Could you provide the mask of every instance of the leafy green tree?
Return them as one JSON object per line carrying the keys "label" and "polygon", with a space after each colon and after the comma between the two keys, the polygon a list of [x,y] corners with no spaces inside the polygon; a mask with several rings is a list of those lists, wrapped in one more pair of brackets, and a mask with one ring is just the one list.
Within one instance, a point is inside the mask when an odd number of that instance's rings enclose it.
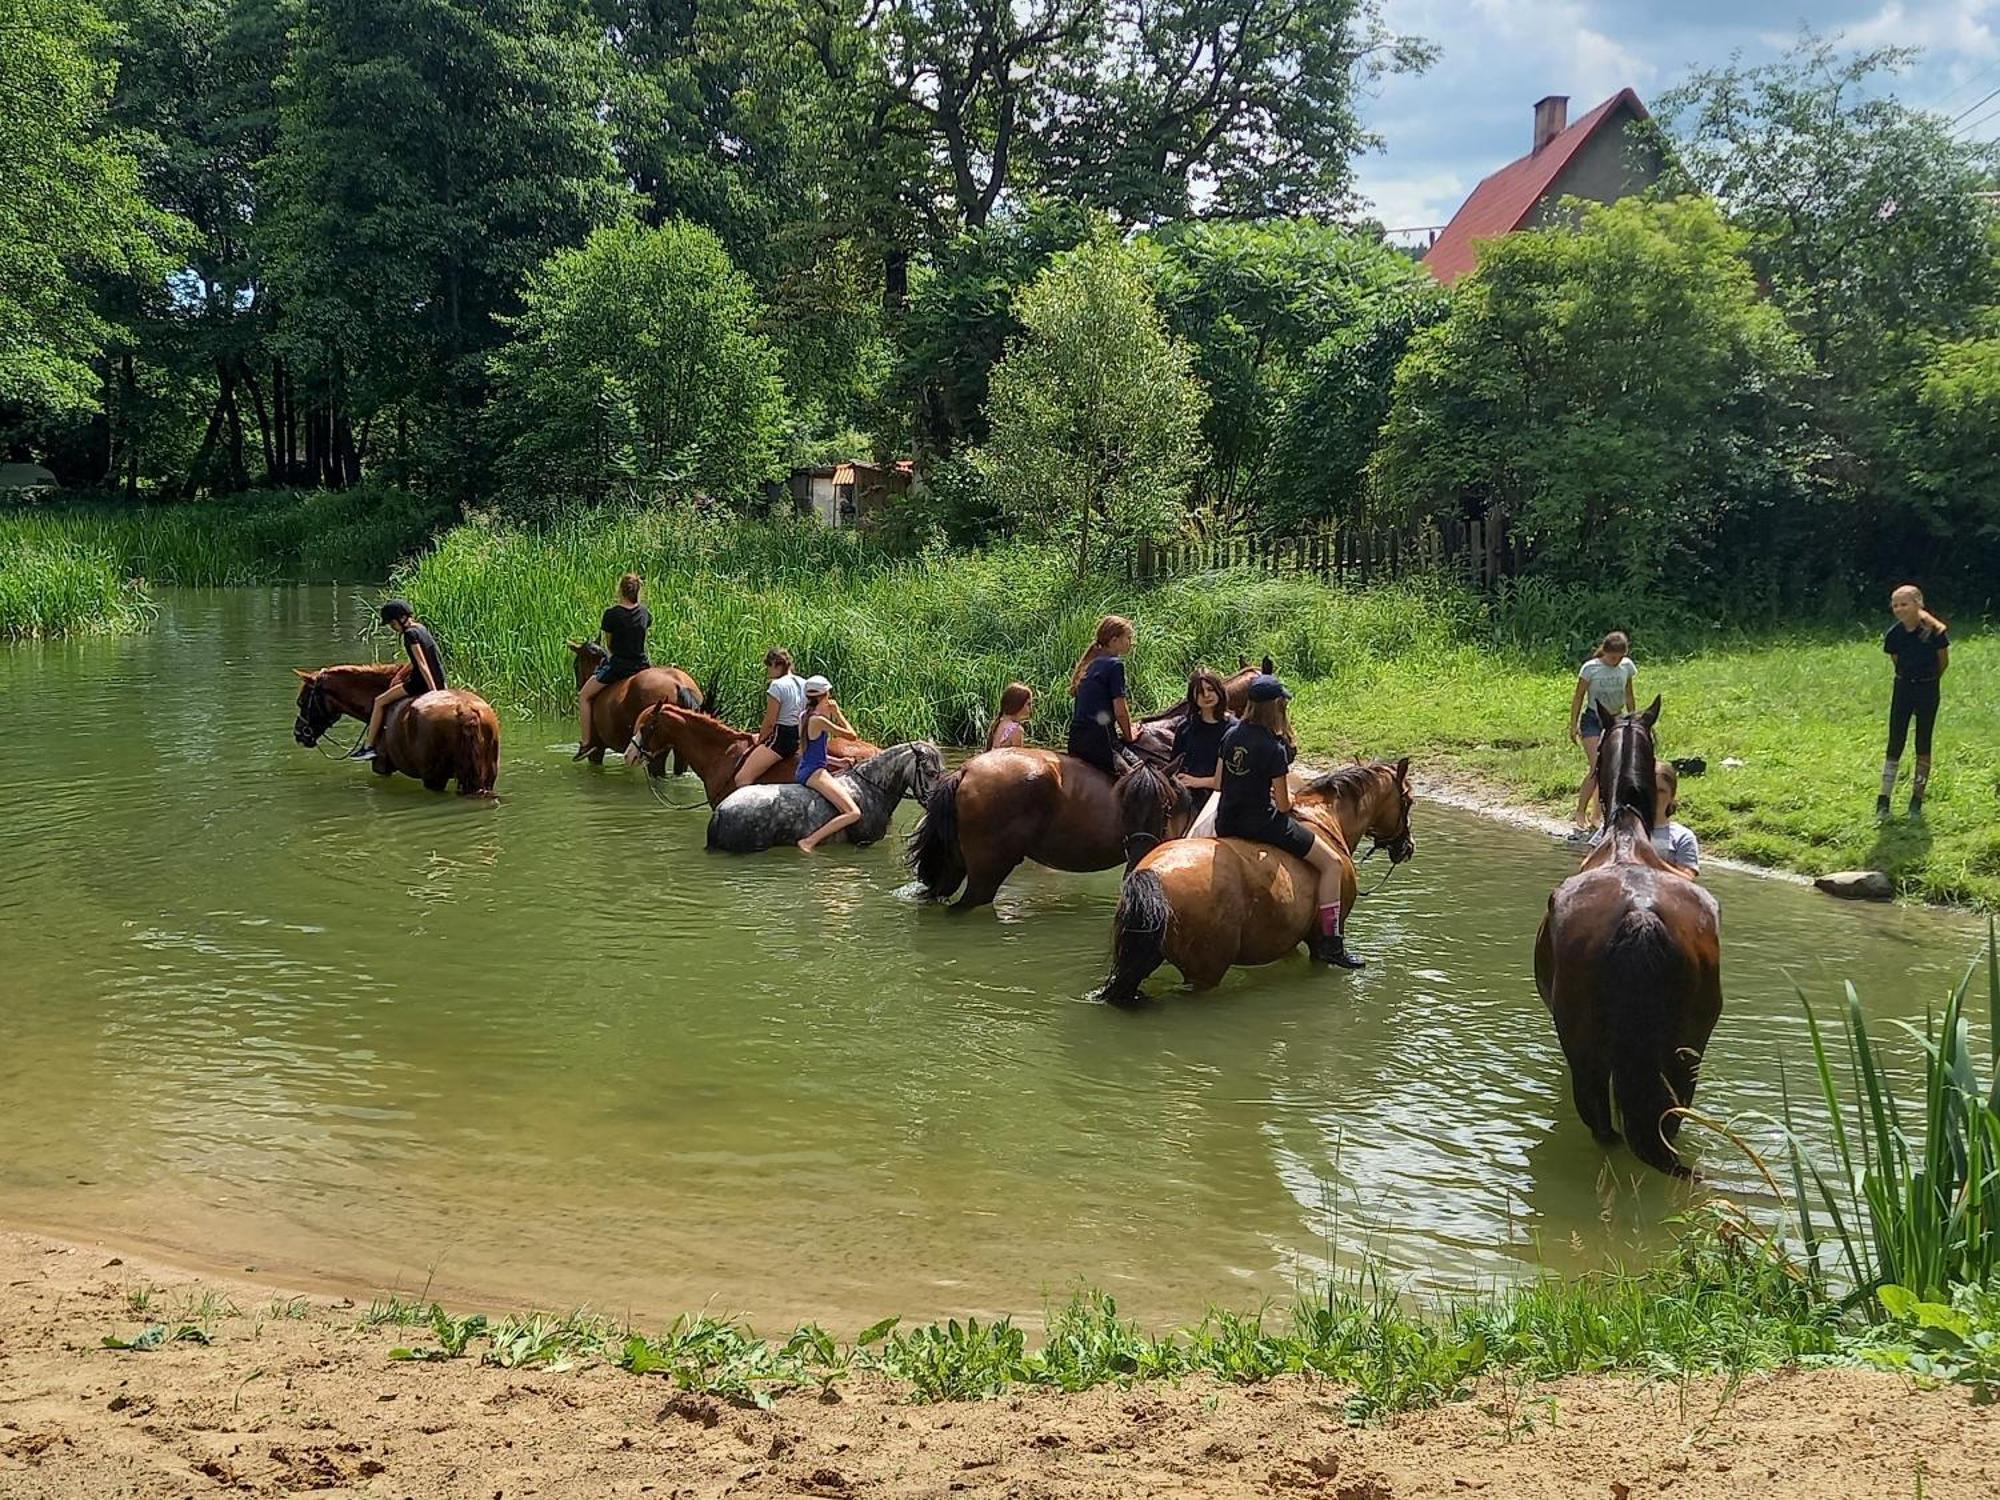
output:
{"label": "leafy green tree", "polygon": [[1023,329],[991,376],[988,410],[990,438],[977,457],[995,498],[1025,532],[1072,537],[1081,570],[1119,543],[1173,533],[1182,522],[1189,483],[1200,458],[1200,427],[1205,401],[1187,346],[1170,335],[1154,302],[1148,252],[1104,234],[1056,259],[1019,298],[1016,312]]}
{"label": "leafy green tree", "polygon": [[138,166],[129,144],[108,127],[107,112],[116,72],[111,55],[112,35],[102,14],[86,0],[0,0],[0,401],[28,414],[93,410],[103,383],[93,362],[119,331],[93,292],[100,279],[158,286],[172,267],[167,251],[182,227],[150,208],[141,196]]}
{"label": "leafy green tree", "polygon": [[1926,533],[1940,543],[1929,563],[1958,562],[1957,572],[1990,580],[2000,559],[2000,313],[1989,314],[1984,332],[1936,346],[1920,368],[1910,426],[1902,435],[1901,449],[1913,456],[1910,480]]}
{"label": "leafy green tree", "polygon": [[1415,335],[1399,368],[1372,473],[1393,516],[1500,514],[1536,552],[1536,570],[1566,581],[1685,586],[1733,511],[1789,500],[1796,518],[1801,463],[1787,391],[1805,361],[1779,310],[1759,295],[1744,232],[1729,228],[1708,202],[1689,198],[1660,203],[1631,199],[1582,209],[1576,226],[1517,233],[1483,246],[1478,270],[1460,282],[1446,320]]}
{"label": "leafy green tree", "polygon": [[702,227],[673,221],[652,229],[628,222],[597,231],[580,249],[559,252],[531,276],[512,341],[496,354],[493,423],[506,451],[500,463],[505,507],[516,515],[540,515],[570,503],[691,494],[733,501],[747,500],[760,482],[778,477],[791,419],[774,349],[758,330],[763,311],[747,278],[732,265],[716,234]]}

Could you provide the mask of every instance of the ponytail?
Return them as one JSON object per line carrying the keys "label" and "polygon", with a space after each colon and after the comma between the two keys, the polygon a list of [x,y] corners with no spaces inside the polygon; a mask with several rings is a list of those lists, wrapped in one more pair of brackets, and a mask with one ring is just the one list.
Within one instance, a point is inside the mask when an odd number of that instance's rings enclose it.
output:
{"label": "ponytail", "polygon": [[1094,641],[1077,660],[1069,683],[1069,690],[1072,696],[1076,694],[1088,667],[1096,660],[1106,654],[1104,647]]}
{"label": "ponytail", "polygon": [[1069,685],[1071,696],[1075,695],[1089,666],[1096,660],[1107,654],[1110,646],[1120,638],[1131,635],[1133,627],[1127,618],[1114,615],[1101,617],[1096,629],[1093,643],[1079,658],[1073,670]]}

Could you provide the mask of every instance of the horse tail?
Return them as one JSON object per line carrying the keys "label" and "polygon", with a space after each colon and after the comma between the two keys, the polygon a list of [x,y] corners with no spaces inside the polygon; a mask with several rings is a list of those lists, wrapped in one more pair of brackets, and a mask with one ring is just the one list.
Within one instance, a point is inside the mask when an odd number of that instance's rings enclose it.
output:
{"label": "horse tail", "polygon": [[956,804],[963,771],[954,771],[937,782],[926,805],[924,815],[907,840],[906,861],[923,886],[925,899],[942,900],[950,896],[966,878],[966,867],[960,847]]}
{"label": "horse tail", "polygon": [[1118,1005],[1136,1005],[1143,997],[1139,985],[1165,962],[1165,937],[1171,912],[1160,876],[1150,869],[1140,869],[1125,876],[1114,921],[1112,968],[1099,994],[1106,1002]]}
{"label": "horse tail", "polygon": [[459,712],[460,756],[459,778],[461,795],[493,796],[498,774],[498,735],[487,722],[486,715],[471,707],[461,707]]}
{"label": "horse tail", "polygon": [[1657,913],[1635,908],[1626,913],[1611,936],[1601,969],[1598,1005],[1610,1038],[1611,1074],[1629,1146],[1641,1161],[1673,1177],[1692,1177],[1663,1131],[1671,1111],[1689,1102],[1678,1098],[1665,1070],[1673,1047],[1668,1015],[1685,967]]}

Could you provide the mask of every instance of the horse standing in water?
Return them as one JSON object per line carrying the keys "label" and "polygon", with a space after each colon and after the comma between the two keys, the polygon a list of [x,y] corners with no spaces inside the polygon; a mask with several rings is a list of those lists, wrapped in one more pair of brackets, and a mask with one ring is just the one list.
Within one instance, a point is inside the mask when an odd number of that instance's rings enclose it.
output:
{"label": "horse standing in water", "polygon": [[[832,805],[816,790],[806,785],[760,783],[732,791],[713,812],[707,830],[707,847],[733,853],[755,852],[803,840],[833,817]],[[923,804],[944,769],[939,748],[926,741],[896,744],[862,761],[840,777],[861,811],[861,821],[845,830],[841,836],[855,845],[869,845],[883,837],[900,802],[907,796]]]}
{"label": "horse standing in water", "polygon": [[[654,703],[669,702],[694,712],[705,712],[714,690],[704,693],[690,674],[675,666],[665,665],[648,668],[603,688],[592,701],[593,739],[586,756],[593,765],[601,765],[607,750],[618,750],[630,743],[638,716]],[[575,682],[579,693],[592,674],[608,660],[608,652],[600,643],[569,641],[566,646],[573,653]]]}
{"label": "horse standing in water", "polygon": [[[1172,963],[1194,989],[1207,989],[1219,982],[1231,966],[1274,963],[1311,939],[1317,915],[1315,874],[1307,862],[1270,845],[1238,839],[1183,838],[1147,853],[1126,877],[1113,927],[1113,966],[1101,993],[1111,1003],[1130,1004],[1141,999],[1140,984],[1163,963]],[[1399,864],[1415,853],[1410,828],[1411,796],[1405,760],[1344,767],[1312,778],[1294,794],[1292,815],[1325,837],[1343,854],[1342,910],[1352,911],[1358,889],[1351,850],[1358,839],[1368,835]]]}
{"label": "horse standing in water", "polygon": [[1621,715],[1602,737],[1596,769],[1606,817],[1606,836],[1575,874],[1553,892],[1536,940],[1534,966],[1537,989],[1550,1011],[1569,1067],[1576,1111],[1601,1144],[1614,1144],[1613,1092],[1629,1144],[1638,1159],[1672,1176],[1691,1177],[1672,1144],[1695,1091],[1699,1062],[1722,1010],[1718,904],[1704,888],[1675,871],[1656,852],[1649,837],[1655,809],[1655,751],[1652,731],[1661,707],[1657,698],[1642,715]]}
{"label": "horse standing in water", "polygon": [[[734,791],[734,775],[756,742],[756,735],[731,727],[707,712],[692,712],[670,703],[658,703],[640,712],[624,756],[630,764],[644,758],[654,776],[668,753],[701,778],[709,804],[715,808]],[[862,740],[835,738],[828,744],[832,756],[858,763],[881,753],[879,746]],[[787,784],[795,780],[797,754],[775,761],[758,779],[758,785]]]}
{"label": "horse standing in water", "polygon": [[[379,776],[400,772],[421,781],[430,791],[443,791],[454,778],[462,795],[492,795],[497,778],[500,740],[498,718],[484,698],[463,689],[446,688],[393,704],[388,710],[371,767]],[[312,748],[331,725],[344,715],[367,724],[375,699],[411,669],[404,663],[328,666],[315,672],[293,669],[301,680],[294,731],[297,743]]]}

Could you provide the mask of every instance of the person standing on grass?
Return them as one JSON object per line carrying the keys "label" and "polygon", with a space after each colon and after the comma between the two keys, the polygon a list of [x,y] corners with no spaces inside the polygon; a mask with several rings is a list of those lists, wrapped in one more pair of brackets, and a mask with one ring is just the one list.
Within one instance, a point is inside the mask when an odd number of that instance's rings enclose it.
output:
{"label": "person standing on grass", "polygon": [[829,680],[816,674],[803,682],[807,705],[803,715],[804,739],[795,780],[817,793],[835,808],[835,816],[797,844],[801,851],[810,853],[824,841],[861,820],[859,805],[833,772],[828,754],[830,733],[836,729],[849,739],[859,738],[832,697]]}
{"label": "person standing on grass", "polygon": [[1637,668],[1629,653],[1629,639],[1623,631],[1612,631],[1603,637],[1594,653],[1581,664],[1569,712],[1569,739],[1581,744],[1586,758],[1586,773],[1579,788],[1574,824],[1579,833],[1590,831],[1589,810],[1597,795],[1596,758],[1601,737],[1618,715],[1636,711],[1633,682]]}
{"label": "person standing on grass", "polygon": [[795,673],[790,653],[780,647],[768,650],[764,660],[769,681],[764,714],[757,740],[734,777],[734,785],[739,788],[753,784],[774,764],[797,753],[800,747],[800,725],[806,699],[804,684]]}
{"label": "person standing on grass", "polygon": [[1948,665],[1950,643],[1946,623],[1926,609],[1921,589],[1907,583],[1892,592],[1891,609],[1896,619],[1883,638],[1883,650],[1895,662],[1887,748],[1876,808],[1878,818],[1888,816],[1911,721],[1915,722],[1916,757],[1908,814],[1920,815],[1931,770],[1933,730],[1940,703],[1940,680]]}
{"label": "person standing on grass", "polygon": [[1221,784],[1220,754],[1223,738],[1238,721],[1228,710],[1226,688],[1218,674],[1203,666],[1190,676],[1183,717],[1174,735],[1174,755],[1183,763],[1176,780],[1193,794],[1193,812],[1198,815]]}
{"label": "person standing on grass", "polygon": [[375,699],[364,734],[347,758],[371,762],[376,756],[374,743],[380,734],[389,708],[398,702],[418,698],[427,692],[442,689],[447,685],[439,645],[429,630],[416,618],[410,604],[394,598],[381,605],[379,616],[382,623],[398,628],[410,663],[408,675],[388,688]]}
{"label": "person standing on grass", "polygon": [[589,755],[593,741],[592,706],[595,696],[607,687],[650,667],[646,644],[651,622],[650,612],[639,602],[643,579],[634,572],[623,574],[618,586],[620,601],[604,610],[601,620],[601,633],[608,648],[608,657],[584,684],[578,696],[580,735],[575,760]]}
{"label": "person standing on grass", "polygon": [[1079,658],[1069,683],[1074,702],[1066,752],[1091,764],[1115,780],[1122,774],[1120,747],[1134,737],[1129,711],[1124,657],[1136,642],[1131,622],[1119,616],[1105,616],[1098,624],[1093,644]]}
{"label": "person standing on grass", "polygon": [[1026,744],[1026,724],[1032,713],[1033,690],[1025,683],[1013,682],[1003,691],[996,716],[989,729],[984,748],[988,750],[1003,748],[1019,748]]}

